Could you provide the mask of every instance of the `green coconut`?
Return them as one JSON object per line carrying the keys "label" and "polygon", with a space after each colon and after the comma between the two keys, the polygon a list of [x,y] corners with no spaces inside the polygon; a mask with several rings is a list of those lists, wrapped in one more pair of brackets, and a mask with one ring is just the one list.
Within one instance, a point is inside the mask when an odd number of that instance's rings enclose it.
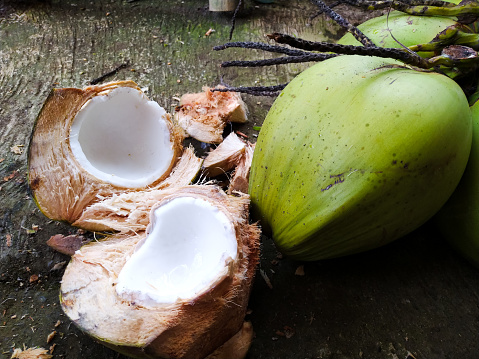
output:
{"label": "green coconut", "polygon": [[471,152],[467,166],[463,176],[456,190],[446,204],[437,215],[434,221],[448,242],[462,255],[477,267],[479,267],[479,163],[479,100],[471,108],[473,119],[473,135]]}
{"label": "green coconut", "polygon": [[249,191],[254,215],[282,252],[300,260],[315,260],[342,256],[367,250],[389,243],[420,226],[438,211],[455,189],[465,168],[471,147],[472,121],[467,99],[459,86],[449,78],[440,74],[418,71],[405,67],[395,60],[355,56],[339,56],[315,65],[300,74],[287,86],[275,101],[265,120],[258,138],[251,168]]}
{"label": "green coconut", "polygon": [[[384,15],[368,20],[357,27],[379,47],[388,48],[399,48],[403,46],[409,47],[414,45],[427,43],[431,41],[442,31],[451,26],[456,26],[457,22],[453,18],[434,16],[416,16],[410,15],[397,11],[393,11],[388,15]],[[348,45],[362,45],[349,32],[338,41],[339,44]],[[430,52],[420,52],[420,56],[429,57],[434,54]]]}

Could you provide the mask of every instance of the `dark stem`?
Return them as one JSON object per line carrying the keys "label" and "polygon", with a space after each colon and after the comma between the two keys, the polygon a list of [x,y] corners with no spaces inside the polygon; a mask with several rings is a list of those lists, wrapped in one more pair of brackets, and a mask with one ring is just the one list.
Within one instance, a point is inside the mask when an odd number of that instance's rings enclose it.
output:
{"label": "dark stem", "polygon": [[245,87],[233,87],[219,88],[213,89],[210,91],[227,92],[237,92],[259,96],[277,96],[280,92],[282,90],[286,87],[287,83],[279,85],[271,86],[267,86]]}
{"label": "dark stem", "polygon": [[394,59],[399,60],[407,64],[423,68],[431,68],[432,66],[427,60],[422,58],[416,54],[410,53],[402,49],[390,48],[367,47],[348,45],[343,45],[324,42],[314,42],[296,38],[285,34],[276,33],[267,36],[279,43],[286,44],[303,50],[314,51],[331,52],[339,54],[371,56]]}
{"label": "dark stem", "polygon": [[261,60],[243,61],[227,61],[222,63],[220,66],[224,68],[229,67],[257,67],[277,65],[293,63],[316,62],[322,61],[330,58],[338,56],[337,54],[305,54],[307,55],[298,56],[282,57],[270,59]]}
{"label": "dark stem", "polygon": [[242,0],[239,0],[238,4],[235,10],[232,18],[232,22],[230,31],[229,36],[229,41],[231,41],[233,34],[235,26],[236,18],[240,8],[242,4]]}
{"label": "dark stem", "polygon": [[114,75],[120,71],[121,70],[126,68],[130,66],[129,60],[128,62],[122,64],[117,67],[111,71],[108,72],[104,74],[99,77],[94,79],[89,82],[90,85],[95,85],[99,83],[104,81],[105,79]]}
{"label": "dark stem", "polygon": [[256,49],[276,53],[280,53],[292,56],[303,56],[309,53],[304,51],[299,50],[291,49],[279,46],[267,45],[269,44],[254,42],[231,42],[225,44],[213,47],[213,50],[217,51],[222,50],[229,48],[241,48]]}
{"label": "dark stem", "polygon": [[313,4],[319,7],[320,11],[324,12],[326,14],[339,25],[346,29],[350,33],[362,44],[367,47],[377,47],[374,43],[356,27],[351,24],[345,19],[340,15],[334,11],[323,2],[319,0],[312,0]]}

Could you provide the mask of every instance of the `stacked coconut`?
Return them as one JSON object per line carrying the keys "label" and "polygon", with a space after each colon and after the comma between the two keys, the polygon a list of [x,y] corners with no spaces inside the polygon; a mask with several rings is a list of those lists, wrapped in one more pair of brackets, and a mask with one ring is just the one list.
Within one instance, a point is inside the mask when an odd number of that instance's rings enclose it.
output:
{"label": "stacked coconut", "polygon": [[[86,244],[74,253],[62,279],[61,290],[61,306],[70,319],[84,331],[111,348],[134,357],[157,358],[241,358],[245,356],[252,338],[252,326],[244,321],[252,281],[259,258],[259,228],[249,222],[249,198],[246,193],[253,146],[231,133],[223,142],[222,133],[228,121],[246,122],[246,107],[238,94],[204,89],[203,93],[183,96],[173,118],[155,102],[151,101],[134,82],[124,81],[78,89],[72,88],[54,89],[46,101],[35,124],[29,150],[29,184],[38,207],[49,218],[70,223],[77,227],[105,234],[103,239]],[[204,159],[196,156],[192,147],[183,147],[184,139],[188,136],[219,146]],[[193,184],[200,173],[213,178],[226,172],[232,173],[228,188],[224,189],[213,181],[200,184]]]}

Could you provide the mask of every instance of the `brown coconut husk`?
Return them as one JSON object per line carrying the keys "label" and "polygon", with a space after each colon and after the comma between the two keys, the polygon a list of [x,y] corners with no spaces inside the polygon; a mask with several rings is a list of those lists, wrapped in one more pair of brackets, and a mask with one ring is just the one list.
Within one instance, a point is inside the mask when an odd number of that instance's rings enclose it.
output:
{"label": "brown coconut husk", "polygon": [[180,99],[180,104],[175,110],[174,120],[184,131],[186,136],[190,136],[202,142],[216,144],[223,142],[223,132],[225,127],[228,122],[232,122],[243,123],[247,121],[247,107],[241,97],[240,93],[212,91],[209,87],[204,87],[201,93],[184,94]]}

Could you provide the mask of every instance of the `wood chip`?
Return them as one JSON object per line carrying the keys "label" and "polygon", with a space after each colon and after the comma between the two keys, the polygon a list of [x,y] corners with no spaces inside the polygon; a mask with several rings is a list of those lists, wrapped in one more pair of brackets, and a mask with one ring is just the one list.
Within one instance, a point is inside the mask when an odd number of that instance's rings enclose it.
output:
{"label": "wood chip", "polygon": [[25,146],[21,145],[15,145],[10,148],[12,153],[20,155],[23,153],[23,147]]}
{"label": "wood chip", "polygon": [[305,274],[304,267],[304,265],[299,265],[301,266],[298,266],[295,272],[295,275],[302,276],[306,275]]}
{"label": "wood chip", "polygon": [[18,359],[48,359],[52,358],[52,355],[48,354],[48,350],[47,350],[43,348],[30,348],[28,349],[23,349],[25,350],[18,349],[14,349],[14,351],[11,357],[11,359],[17,358]]}
{"label": "wood chip", "polygon": [[51,354],[53,354],[53,352],[57,344],[55,342],[51,347],[50,345],[49,352]]}
{"label": "wood chip", "polygon": [[13,171],[10,175],[4,177],[3,180],[4,181],[6,182],[14,178],[18,172],[18,170]]}
{"label": "wood chip", "polygon": [[7,247],[11,247],[12,245],[12,239],[11,234],[6,234],[6,243]]}
{"label": "wood chip", "polygon": [[59,270],[63,268],[67,263],[67,261],[57,262],[52,268],[51,271]]}
{"label": "wood chip", "polygon": [[214,31],[215,33],[215,30],[211,28],[205,33],[205,36],[210,36]]}
{"label": "wood chip", "polygon": [[261,275],[264,280],[269,288],[272,289],[273,289],[273,288],[272,284],[270,280],[264,271],[264,270],[261,269],[260,272]]}
{"label": "wood chip", "polygon": [[46,242],[48,246],[57,251],[64,254],[72,256],[76,251],[80,249],[82,245],[88,242],[83,236],[77,235],[73,235],[65,236],[61,234],[58,234],[53,236]]}
{"label": "wood chip", "polygon": [[47,337],[47,343],[50,343],[53,339],[55,336],[57,332],[55,331],[51,332]]}

